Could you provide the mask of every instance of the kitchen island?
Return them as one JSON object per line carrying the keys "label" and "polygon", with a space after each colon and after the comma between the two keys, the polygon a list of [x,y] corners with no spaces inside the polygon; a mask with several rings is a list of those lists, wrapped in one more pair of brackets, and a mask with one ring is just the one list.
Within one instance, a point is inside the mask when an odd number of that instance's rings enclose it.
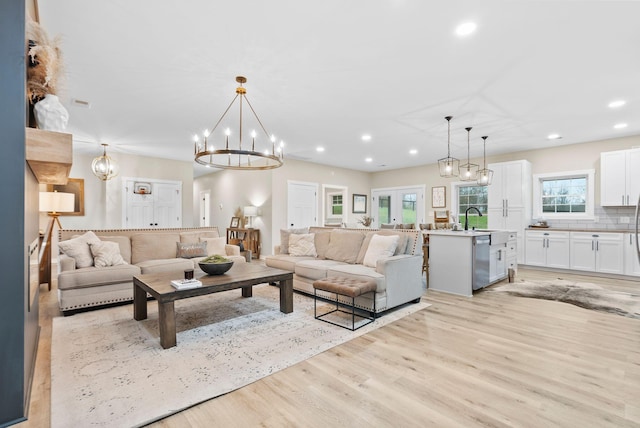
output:
{"label": "kitchen island", "polygon": [[515,252],[516,232],[501,230],[473,230],[465,231],[437,230],[429,232],[429,288],[435,290],[471,297],[474,291],[507,278],[508,269],[515,265]]}

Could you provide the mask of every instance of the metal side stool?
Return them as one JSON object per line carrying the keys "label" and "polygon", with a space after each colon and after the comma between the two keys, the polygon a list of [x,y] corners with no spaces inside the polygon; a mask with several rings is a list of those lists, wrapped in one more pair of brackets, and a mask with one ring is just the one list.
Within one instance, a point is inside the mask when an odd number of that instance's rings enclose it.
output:
{"label": "metal side stool", "polygon": [[[331,277],[313,281],[314,293],[314,318],[335,325],[354,331],[374,321],[376,317],[376,301],[375,294],[377,286],[374,280],[364,280],[342,277]],[[317,290],[321,290],[327,292],[336,294],[335,298],[336,308],[330,311],[320,315],[317,314],[317,298],[318,300]],[[369,317],[361,315],[355,313],[355,298],[368,293],[372,293],[373,303],[373,315]],[[326,319],[325,317],[336,312],[345,313],[351,315],[351,327]],[[351,311],[346,311],[340,308],[338,296],[351,297]],[[362,324],[356,328],[355,323],[356,316],[360,318],[370,320]]]}

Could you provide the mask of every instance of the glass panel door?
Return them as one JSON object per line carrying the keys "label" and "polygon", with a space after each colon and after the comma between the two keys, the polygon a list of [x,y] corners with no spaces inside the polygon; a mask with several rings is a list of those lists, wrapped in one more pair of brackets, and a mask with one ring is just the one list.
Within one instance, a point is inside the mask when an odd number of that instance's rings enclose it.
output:
{"label": "glass panel door", "polygon": [[417,227],[416,226],[418,215],[417,209],[418,195],[416,192],[401,192],[402,202],[401,223],[405,224],[413,224],[413,228]]}
{"label": "glass panel door", "polygon": [[411,228],[417,228],[419,224],[424,222],[424,187],[413,187],[409,188],[372,189],[371,193],[374,207],[376,207],[372,213],[374,220],[371,227],[380,228],[384,224],[392,224],[401,227],[401,225],[412,225]]}
{"label": "glass panel door", "polygon": [[391,211],[391,195],[379,195],[378,198],[378,213],[377,219],[378,228],[380,224],[387,224],[392,222]]}

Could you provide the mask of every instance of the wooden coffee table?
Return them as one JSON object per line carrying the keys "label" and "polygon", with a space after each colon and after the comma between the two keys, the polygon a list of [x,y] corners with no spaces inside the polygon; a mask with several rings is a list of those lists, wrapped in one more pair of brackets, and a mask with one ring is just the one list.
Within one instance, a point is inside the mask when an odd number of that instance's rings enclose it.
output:
{"label": "wooden coffee table", "polygon": [[250,263],[235,263],[231,269],[225,274],[212,276],[206,274],[197,268],[194,277],[202,282],[202,287],[184,290],[177,290],[170,284],[171,280],[180,279],[183,275],[183,271],[138,275],[133,277],[134,305],[134,319],[139,321],[147,318],[147,292],[158,301],[159,325],[161,346],[166,349],[177,345],[174,302],[178,300],[241,288],[243,297],[252,297],[252,285],[267,283],[276,283],[280,289],[280,311],[284,313],[291,313],[293,309],[293,272],[283,270]]}

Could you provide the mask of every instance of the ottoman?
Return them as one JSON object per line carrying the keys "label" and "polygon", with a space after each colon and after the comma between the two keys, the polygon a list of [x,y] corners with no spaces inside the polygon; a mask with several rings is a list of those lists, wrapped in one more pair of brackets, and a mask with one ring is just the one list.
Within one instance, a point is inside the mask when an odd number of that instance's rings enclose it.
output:
{"label": "ottoman", "polygon": [[[341,277],[327,277],[313,282],[314,294],[314,318],[354,331],[374,321],[376,316],[375,298],[376,284],[374,280],[366,280]],[[336,295],[335,300],[336,305],[335,309],[320,315],[317,314],[317,290],[328,292]],[[371,317],[360,315],[355,313],[355,298],[367,293],[373,293],[373,312]],[[351,327],[332,321],[325,317],[336,312],[345,313],[351,315]],[[338,299],[338,295],[351,298],[351,310],[347,311],[340,309],[340,305]],[[369,321],[360,325],[356,328],[355,324],[355,316]]]}

